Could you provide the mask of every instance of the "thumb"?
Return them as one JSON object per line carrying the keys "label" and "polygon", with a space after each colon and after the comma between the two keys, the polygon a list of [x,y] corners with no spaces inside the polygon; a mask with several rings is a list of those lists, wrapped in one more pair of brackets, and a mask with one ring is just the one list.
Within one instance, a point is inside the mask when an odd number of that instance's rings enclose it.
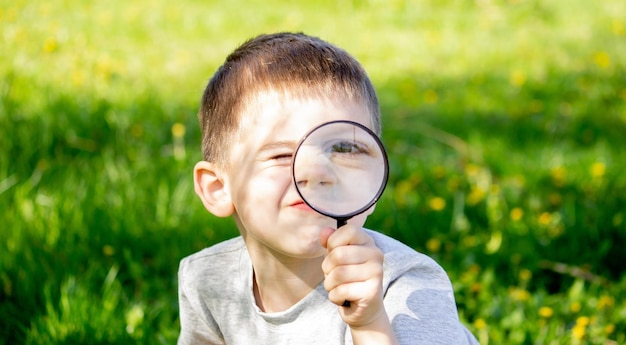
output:
{"label": "thumb", "polygon": [[328,240],[331,235],[335,232],[335,229],[328,227],[324,228],[323,228],[320,233],[320,241],[321,245],[325,248],[327,248]]}

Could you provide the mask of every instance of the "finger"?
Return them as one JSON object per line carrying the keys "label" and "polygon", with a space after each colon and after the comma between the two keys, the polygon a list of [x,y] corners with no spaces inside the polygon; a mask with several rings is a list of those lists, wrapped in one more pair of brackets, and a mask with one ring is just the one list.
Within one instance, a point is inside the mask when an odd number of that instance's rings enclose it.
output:
{"label": "finger", "polygon": [[325,276],[324,287],[327,291],[331,291],[341,285],[359,282],[364,282],[369,280],[382,281],[382,267],[375,263],[368,263],[360,265],[340,266],[333,269]]}
{"label": "finger", "polygon": [[358,265],[368,262],[374,262],[381,266],[384,259],[383,253],[377,247],[372,246],[347,245],[334,248],[328,252],[322,263],[322,269],[326,275],[335,268],[339,266]]}
{"label": "finger", "polygon": [[373,240],[362,228],[351,225],[345,225],[333,233],[327,240],[327,249],[331,250],[335,248],[340,246],[351,245],[366,245],[373,244]]}
{"label": "finger", "polygon": [[329,236],[330,237],[335,231],[336,230],[329,227],[326,228],[323,228],[320,233],[320,241],[321,245],[325,248],[327,248]]}
{"label": "finger", "polygon": [[370,280],[362,282],[357,282],[340,285],[328,292],[328,297],[331,302],[339,306],[343,306],[345,301],[350,301],[350,307],[362,307],[366,304],[381,297],[381,290],[378,285],[378,283]]}

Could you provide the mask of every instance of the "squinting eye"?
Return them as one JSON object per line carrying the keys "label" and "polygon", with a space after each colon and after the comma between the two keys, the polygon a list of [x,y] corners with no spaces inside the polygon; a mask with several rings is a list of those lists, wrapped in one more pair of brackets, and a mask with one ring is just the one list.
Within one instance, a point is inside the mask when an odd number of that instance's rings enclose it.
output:
{"label": "squinting eye", "polygon": [[336,153],[350,153],[354,154],[363,153],[367,153],[367,149],[364,147],[355,142],[342,141],[334,144],[331,147],[331,152]]}
{"label": "squinting eye", "polygon": [[279,154],[271,157],[272,160],[291,160],[293,155],[292,153],[285,153],[283,154]]}

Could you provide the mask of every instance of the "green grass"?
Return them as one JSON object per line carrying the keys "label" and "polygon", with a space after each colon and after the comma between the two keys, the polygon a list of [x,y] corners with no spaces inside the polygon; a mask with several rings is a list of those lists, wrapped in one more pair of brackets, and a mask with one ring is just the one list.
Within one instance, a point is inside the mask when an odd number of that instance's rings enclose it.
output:
{"label": "green grass", "polygon": [[[461,319],[484,344],[621,344],[626,342],[626,276],[624,272],[626,231],[626,163],[626,18],[626,4],[620,1],[397,1],[220,2],[112,1],[97,3],[78,1],[29,2],[0,0],[0,283],[0,343],[55,344],[171,344],[178,334],[176,272],[180,258],[237,233],[232,221],[210,217],[192,192],[191,169],[200,156],[200,135],[195,114],[203,87],[228,52],[246,39],[261,32],[292,30],[318,35],[347,49],[365,65],[379,91],[384,115],[384,140],[389,152],[392,170],[389,186],[368,224],[434,257],[446,268],[455,286]],[[183,136],[173,135],[184,126]]]}

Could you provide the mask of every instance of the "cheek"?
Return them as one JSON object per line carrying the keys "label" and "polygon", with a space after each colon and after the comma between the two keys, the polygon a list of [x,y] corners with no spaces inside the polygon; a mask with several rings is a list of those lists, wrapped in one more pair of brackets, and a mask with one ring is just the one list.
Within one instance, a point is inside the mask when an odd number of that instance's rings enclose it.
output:
{"label": "cheek", "polygon": [[355,216],[347,221],[348,224],[360,227],[363,227],[366,221],[368,216],[372,212],[369,210],[364,213]]}
{"label": "cheek", "polygon": [[253,172],[248,179],[243,179],[241,182],[237,200],[243,205],[252,203],[251,207],[263,208],[276,205],[280,203],[283,197],[292,184],[291,169],[288,167],[270,167],[272,168],[259,169]]}
{"label": "cheek", "polygon": [[360,214],[353,217],[353,218],[349,219],[347,223],[355,226],[362,227],[363,227],[366,221],[368,216],[374,212],[376,205],[374,205],[371,207],[363,213]]}

